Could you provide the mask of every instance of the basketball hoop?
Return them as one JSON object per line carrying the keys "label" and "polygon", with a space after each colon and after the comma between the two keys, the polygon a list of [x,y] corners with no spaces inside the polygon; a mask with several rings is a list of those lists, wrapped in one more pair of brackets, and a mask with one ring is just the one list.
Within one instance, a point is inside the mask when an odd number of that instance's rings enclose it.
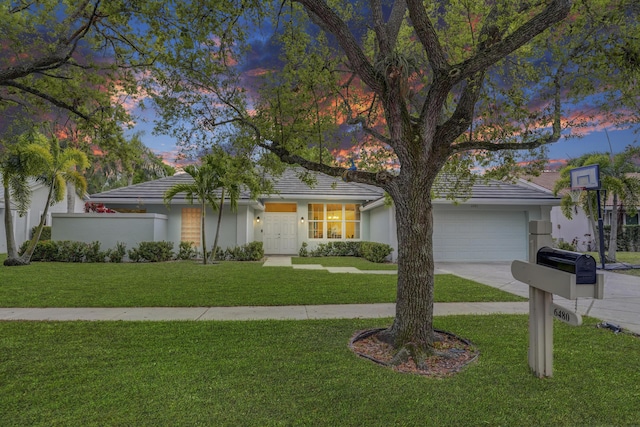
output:
{"label": "basketball hoop", "polygon": [[575,206],[579,201],[583,192],[586,189],[583,187],[571,187],[569,190],[569,194],[572,201]]}

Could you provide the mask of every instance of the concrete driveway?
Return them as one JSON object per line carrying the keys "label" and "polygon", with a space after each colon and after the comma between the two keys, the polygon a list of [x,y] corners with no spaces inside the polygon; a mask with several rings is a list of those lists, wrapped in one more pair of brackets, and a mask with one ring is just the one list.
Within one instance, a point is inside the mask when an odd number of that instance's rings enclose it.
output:
{"label": "concrete driveway", "polygon": [[[616,324],[636,333],[640,333],[640,277],[605,271],[605,293],[603,301],[589,298],[580,298],[576,301],[554,296],[554,302],[580,314],[593,317]],[[436,269],[443,273],[451,273],[466,278],[518,295],[528,298],[529,294],[528,285],[515,280],[511,274],[511,262],[462,263],[455,262],[441,262],[436,264]]]}

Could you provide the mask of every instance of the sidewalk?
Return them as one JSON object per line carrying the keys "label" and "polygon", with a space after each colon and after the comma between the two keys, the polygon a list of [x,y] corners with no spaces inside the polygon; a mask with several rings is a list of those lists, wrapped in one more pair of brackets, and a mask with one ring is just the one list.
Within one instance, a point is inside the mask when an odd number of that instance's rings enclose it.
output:
{"label": "sidewalk", "polygon": [[[352,304],[330,305],[232,307],[142,307],[120,308],[0,308],[0,320],[57,321],[74,321],[78,320],[93,321],[198,321],[223,320],[297,320],[343,318],[376,318],[393,317],[395,313],[395,304]],[[434,312],[436,316],[463,314],[476,314],[511,313],[522,314],[528,312],[528,302],[516,303],[435,303]]]}

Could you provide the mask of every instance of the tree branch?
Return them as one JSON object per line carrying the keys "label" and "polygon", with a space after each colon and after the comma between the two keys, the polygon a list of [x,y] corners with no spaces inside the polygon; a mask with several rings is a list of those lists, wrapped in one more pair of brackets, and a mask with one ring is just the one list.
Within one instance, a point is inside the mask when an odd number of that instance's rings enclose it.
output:
{"label": "tree branch", "polygon": [[334,167],[307,160],[301,156],[290,153],[287,149],[274,143],[269,144],[261,142],[257,142],[259,146],[268,150],[277,155],[281,161],[293,165],[299,165],[306,169],[323,173],[330,176],[339,177],[345,181],[357,182],[383,188],[386,188],[392,184],[396,177],[387,171],[381,171],[376,173],[356,170],[351,170],[341,167]]}
{"label": "tree branch", "polygon": [[553,104],[553,112],[552,131],[551,133],[536,140],[528,142],[502,143],[495,143],[487,141],[468,141],[452,146],[451,153],[454,153],[471,150],[485,150],[489,151],[534,149],[552,143],[557,142],[561,136],[562,129],[561,116],[561,110],[562,106],[560,77],[557,74],[554,79],[554,86],[555,90]]}
{"label": "tree branch", "polygon": [[85,114],[81,112],[74,106],[65,102],[59,100],[49,95],[34,88],[29,87],[21,84],[17,82],[9,80],[10,81],[6,81],[0,82],[0,86],[6,86],[13,87],[20,90],[31,94],[45,100],[58,107],[62,108],[71,112],[81,118],[91,123],[90,117]]}
{"label": "tree branch", "polygon": [[[474,75],[481,70],[485,70],[489,67],[524,45],[551,26],[563,20],[568,14],[571,8],[572,0],[552,0],[544,10],[518,28],[511,34],[502,40],[492,44],[469,59],[458,65],[453,67],[459,71],[454,82],[455,83]],[[410,0],[418,2],[418,0]]]}
{"label": "tree branch", "polygon": [[340,18],[323,0],[295,0],[305,7],[310,18],[322,28],[326,31],[334,35],[349,61],[354,70],[367,85],[376,93],[382,94],[385,88],[384,80],[376,71],[369,61],[346,24]]}
{"label": "tree branch", "polygon": [[360,124],[364,132],[372,136],[378,140],[388,145],[393,147],[393,142],[389,138],[369,127],[366,123],[365,118],[361,117],[355,117],[347,120],[347,124]]}
{"label": "tree branch", "polygon": [[450,68],[442,46],[439,41],[437,34],[428,16],[422,0],[406,0],[411,20],[417,35],[427,54],[429,62],[435,74],[439,74],[446,71]]}

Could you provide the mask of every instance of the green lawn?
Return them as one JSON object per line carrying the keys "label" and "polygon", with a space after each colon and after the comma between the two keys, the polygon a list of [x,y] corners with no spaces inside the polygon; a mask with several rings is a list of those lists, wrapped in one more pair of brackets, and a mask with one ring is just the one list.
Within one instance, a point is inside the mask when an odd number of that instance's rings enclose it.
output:
{"label": "green lawn", "polygon": [[292,257],[292,264],[308,264],[321,265],[325,267],[354,267],[363,270],[397,270],[397,264],[389,263],[373,263],[363,258],[355,257]]}
{"label": "green lawn", "polygon": [[395,372],[355,356],[346,346],[355,330],[388,325],[390,320],[259,321],[253,322],[0,322],[0,425],[5,426],[157,426],[174,425],[265,426],[290,425],[339,426],[481,426],[535,426],[636,425],[640,419],[640,357],[640,339],[595,328],[593,319],[587,319],[581,328],[555,322],[554,378],[536,379],[527,367],[527,316],[512,315],[438,317],[435,326],[472,340],[480,349],[480,360],[452,378],[434,379]]}
{"label": "green lawn", "polygon": [[[634,265],[640,265],[640,252],[616,252],[616,260],[621,263],[624,263]],[[629,275],[640,276],[640,269],[630,269],[628,270],[611,270],[617,273],[627,274]],[[598,260],[598,266],[600,266],[600,258],[598,252],[590,252],[588,253]]]}
{"label": "green lawn", "polygon": [[[37,263],[21,267],[0,267],[0,307],[55,307],[208,306],[288,305],[342,304],[353,303],[386,303],[395,301],[397,276],[393,275],[337,274],[322,271],[296,270],[284,267],[263,267],[259,262],[227,262],[206,266],[190,261],[184,262],[103,264]],[[437,302],[486,301],[520,301],[524,299],[490,287],[451,275],[436,277],[435,296]]]}

